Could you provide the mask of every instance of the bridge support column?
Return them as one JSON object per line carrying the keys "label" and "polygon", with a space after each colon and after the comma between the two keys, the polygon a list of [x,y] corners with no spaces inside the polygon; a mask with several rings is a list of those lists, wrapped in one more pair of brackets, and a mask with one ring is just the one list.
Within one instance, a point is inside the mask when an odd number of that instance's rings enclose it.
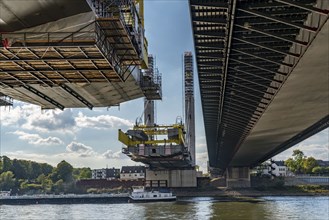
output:
{"label": "bridge support column", "polygon": [[226,180],[228,189],[229,188],[247,188],[251,186],[250,181],[250,172],[249,167],[229,167],[227,170],[227,175]]}

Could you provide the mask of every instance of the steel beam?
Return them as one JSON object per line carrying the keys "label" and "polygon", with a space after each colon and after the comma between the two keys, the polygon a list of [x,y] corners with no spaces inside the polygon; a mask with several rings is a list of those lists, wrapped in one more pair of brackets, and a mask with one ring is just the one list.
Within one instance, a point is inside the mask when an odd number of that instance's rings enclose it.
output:
{"label": "steel beam", "polygon": [[230,104],[231,103],[237,102],[243,105],[248,106],[255,109],[258,108],[263,109],[261,110],[265,110],[265,108],[260,106],[256,104],[255,106],[255,104],[251,104],[244,101],[242,101],[236,98],[232,97],[233,98],[226,98],[230,100]]}
{"label": "steel beam", "polygon": [[[83,62],[91,60],[96,61],[104,61],[104,59],[103,57],[95,58],[88,58],[82,57],[80,58],[45,58],[27,59],[20,58],[18,59],[10,59],[9,61],[18,62],[23,61],[28,62],[41,61],[45,60],[43,61],[85,61]],[[8,60],[0,60],[0,63],[8,61]]]}
{"label": "steel beam", "polygon": [[0,70],[0,73],[7,73],[5,72],[12,73],[29,72],[69,72],[86,71],[113,71],[113,69],[111,68],[92,69],[81,69],[83,68],[75,69],[59,69],[55,68],[53,69],[49,69],[31,70]]}
{"label": "steel beam", "polygon": [[234,40],[237,40],[247,44],[253,45],[258,47],[273,51],[274,52],[279,53],[284,55],[288,55],[298,58],[301,56],[299,54],[295,54],[293,53],[287,52],[277,49],[261,44],[253,41],[237,38],[234,38]]}
{"label": "steel beam", "polygon": [[255,92],[257,92],[263,95],[266,94],[271,95],[269,96],[273,96],[276,94],[271,92],[265,91],[261,91],[257,89],[255,89],[251,87],[246,86],[238,83],[228,81],[230,82],[227,83],[231,84],[241,87],[251,90]]}
{"label": "steel beam", "polygon": [[289,26],[297,28],[302,29],[313,32],[317,32],[317,28],[315,28],[290,22],[290,21],[277,17],[260,12],[255,10],[249,9],[245,9],[239,8],[238,10],[251,14],[257,16],[262,17],[266,19],[271,20],[276,22],[285,24]]}
{"label": "steel beam", "polygon": [[222,18],[214,17],[195,17],[193,20],[194,23],[199,22],[211,24],[215,24],[223,26],[226,26],[227,24],[227,23],[226,19]]}
{"label": "steel beam", "polygon": [[[253,128],[254,124],[250,124],[246,121],[242,121],[236,120],[237,119],[233,116],[225,115],[222,120],[223,120],[223,124],[224,123],[235,125],[241,125],[243,128],[243,126],[248,128],[251,129]],[[231,125],[226,126],[228,127]]]}
{"label": "steel beam", "polygon": [[258,83],[254,81],[243,78],[232,74],[231,73],[229,77],[231,77],[241,80],[245,82],[247,82],[251,84],[259,86],[265,88],[265,89],[270,88],[277,90],[278,88],[270,86],[271,85],[264,85],[260,83]]}
{"label": "steel beam", "polygon": [[271,82],[281,83],[280,84],[284,82],[282,81],[280,81],[273,78],[269,79],[271,78],[267,78],[260,75],[255,74],[242,70],[238,68],[235,68],[229,67],[230,70],[240,72],[245,74],[248,75],[261,79]]}
{"label": "steel beam", "polygon": [[[219,106],[218,117],[217,134],[219,131],[219,127],[222,122],[222,114],[225,102],[225,92],[227,80],[228,68],[232,42],[234,25],[235,19],[236,8],[237,0],[230,0],[229,3],[229,22],[228,29],[227,44],[225,53],[225,57],[223,73],[221,91],[220,101]],[[220,155],[216,155],[217,159]]]}
{"label": "steel beam", "polygon": [[21,86],[23,87],[29,91],[40,97],[53,105],[58,108],[62,110],[65,108],[65,107],[53,99],[37,90],[34,88],[28,85],[25,84]]}
{"label": "steel beam", "polygon": [[249,25],[240,25],[236,24],[234,25],[240,28],[243,28],[247,30],[248,30],[262,34],[268,36],[281,40],[288,42],[294,43],[303,46],[307,46],[308,44],[308,42],[300,41],[287,37],[281,36],[277,34],[273,33],[263,30],[253,27]]}
{"label": "steel beam", "polygon": [[195,0],[189,0],[189,2],[192,7],[197,7],[195,6],[202,7],[209,7],[219,9],[227,9],[228,5],[228,3],[223,1],[214,1],[216,2],[211,1],[211,2]]}
{"label": "steel beam", "polygon": [[240,93],[244,95],[254,97],[252,98],[260,99],[258,100],[264,99],[268,101],[271,101],[271,99],[267,98],[262,95],[263,96],[258,96],[253,94],[249,92],[244,90],[240,90],[234,87],[230,87],[229,90],[233,90],[237,92],[238,93]]}
{"label": "steel beam", "polygon": [[256,100],[247,98],[243,96],[235,94],[231,94],[231,92],[227,93],[226,94],[239,98],[240,99],[241,99],[257,104],[257,105],[260,104],[268,105],[269,103],[262,102],[261,100]]}
{"label": "steel beam", "polygon": [[279,74],[277,75],[287,76],[287,74],[279,72],[277,72],[264,68],[260,66],[258,66],[245,62],[235,59],[233,59],[231,58],[232,61],[237,62],[241,64],[242,64],[252,67],[256,69],[263,70],[263,71],[273,73],[274,75]]}
{"label": "steel beam", "polygon": [[235,114],[239,114],[241,116],[251,118],[255,120],[256,122],[259,119],[260,115],[256,115],[250,112],[246,112],[240,109],[234,108],[233,109],[231,105],[231,107],[224,110],[228,112],[233,112]]}
{"label": "steel beam", "polygon": [[232,114],[232,112],[224,111],[223,113],[225,118],[226,115],[229,115],[233,117],[236,117],[242,120],[248,122],[246,121],[250,122],[250,121],[254,123],[258,122],[256,121],[258,120],[251,118],[253,117],[246,117],[236,113]]}
{"label": "steel beam", "polygon": [[285,0],[274,0],[277,2],[281,3],[295,7],[306,10],[312,12],[324,15],[328,15],[329,14],[329,10],[322,9],[314,7],[299,3],[295,1]]}
{"label": "steel beam", "polygon": [[233,102],[232,102],[226,107],[229,108],[230,108],[230,105],[236,106],[235,107],[240,109],[244,109],[244,110],[254,114],[255,114],[255,112],[259,114],[257,115],[260,115],[264,112],[257,110],[257,106],[253,106],[253,109],[248,108],[250,107],[242,106],[241,104],[237,104]]}
{"label": "steel beam", "polygon": [[226,35],[225,36],[225,31],[224,33],[219,31],[195,31],[194,34],[196,36],[204,36],[215,37],[217,39],[225,39]]}
{"label": "steel beam", "polygon": [[259,56],[255,54],[248,52],[243,51],[235,49],[233,49],[231,50],[245,55],[246,55],[250,57],[252,57],[262,60],[272,63],[279,65],[281,65],[289,67],[293,67],[293,65],[291,64],[286,63],[282,62],[275,61],[265,57]]}
{"label": "steel beam", "polygon": [[91,110],[92,110],[94,106],[84,98],[76,92],[71,88],[68,86],[64,84],[60,84],[61,89],[62,88],[71,95],[81,102],[85,105]]}

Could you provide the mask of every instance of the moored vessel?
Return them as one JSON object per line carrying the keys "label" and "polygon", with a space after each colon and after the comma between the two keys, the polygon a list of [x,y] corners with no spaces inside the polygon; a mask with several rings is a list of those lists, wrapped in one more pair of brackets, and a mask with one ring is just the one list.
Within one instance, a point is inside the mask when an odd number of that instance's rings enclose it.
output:
{"label": "moored vessel", "polygon": [[171,193],[168,189],[164,189],[147,191],[145,189],[143,186],[138,186],[134,187],[133,186],[133,191],[131,193],[129,197],[130,198],[130,202],[148,202],[167,201],[176,201],[176,196]]}

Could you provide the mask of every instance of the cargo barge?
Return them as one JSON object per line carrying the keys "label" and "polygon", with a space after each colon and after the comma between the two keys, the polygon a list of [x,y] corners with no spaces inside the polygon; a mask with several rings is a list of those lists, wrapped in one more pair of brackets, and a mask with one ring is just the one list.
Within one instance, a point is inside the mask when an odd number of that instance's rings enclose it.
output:
{"label": "cargo barge", "polygon": [[77,194],[55,195],[33,195],[11,196],[0,196],[0,205],[17,205],[40,204],[107,204],[128,203],[129,197],[129,193],[124,193],[120,194],[83,194],[79,195]]}

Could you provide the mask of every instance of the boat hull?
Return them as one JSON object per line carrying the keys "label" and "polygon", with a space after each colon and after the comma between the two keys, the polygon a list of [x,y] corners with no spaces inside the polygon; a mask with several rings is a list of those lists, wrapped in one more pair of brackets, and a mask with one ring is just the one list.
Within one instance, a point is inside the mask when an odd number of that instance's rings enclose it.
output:
{"label": "boat hull", "polygon": [[149,199],[137,199],[129,198],[128,203],[143,203],[158,202],[172,202],[178,200],[175,198],[165,198]]}

